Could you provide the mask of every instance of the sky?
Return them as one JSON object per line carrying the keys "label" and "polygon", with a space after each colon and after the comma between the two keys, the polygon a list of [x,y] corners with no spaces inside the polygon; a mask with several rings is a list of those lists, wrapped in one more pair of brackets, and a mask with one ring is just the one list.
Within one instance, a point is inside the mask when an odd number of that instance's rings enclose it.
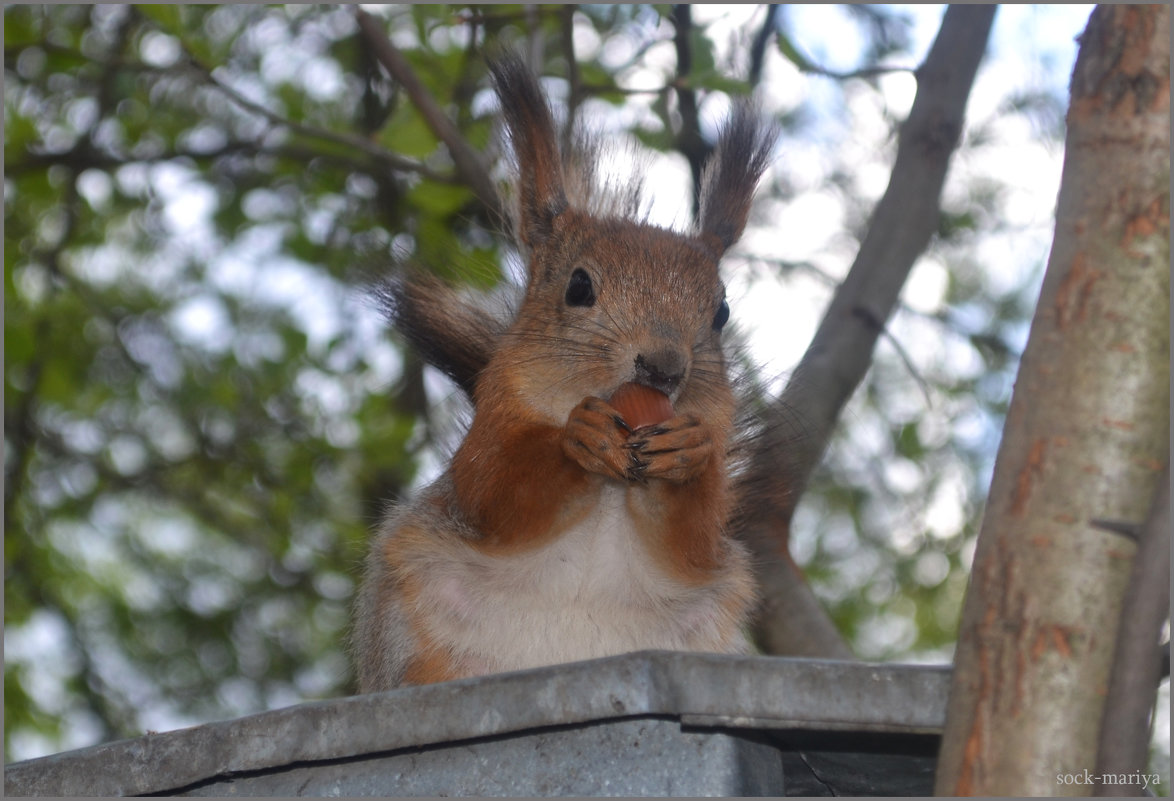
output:
{"label": "sky", "polygon": [[[988,52],[980,68],[967,108],[968,131],[1000,114],[1000,104],[1014,90],[1042,90],[1065,98],[1077,47],[1076,36],[1085,28],[1092,5],[1034,5],[1002,5],[997,13]],[[980,168],[1015,189],[1006,210],[1020,227],[1013,241],[1006,239],[984,242],[992,252],[989,261],[1008,271],[1006,279],[1012,283],[1046,257],[1062,161],[1062,149],[1034,141],[1034,132],[1022,128],[1002,131],[1002,146],[989,154]],[[785,368],[798,362],[814,331],[826,300],[826,290],[816,285],[796,296],[794,287],[759,280],[751,287],[735,279],[732,289],[738,317],[752,330],[752,348],[757,359]],[[797,257],[813,258],[830,275],[843,277],[854,254],[831,245],[840,229],[834,198],[814,189],[773,219],[774,231],[762,231],[746,247],[778,252],[779,230],[787,249]],[[803,41],[812,59],[832,70],[849,70],[859,67],[859,47],[845,47],[838,34],[851,28],[843,24],[843,9],[832,5],[789,6],[787,11],[810,37]],[[901,300],[922,312],[938,309],[945,282],[943,266],[924,259],[914,268]],[[928,51],[941,21],[942,6],[906,4],[897,6],[912,16],[913,59],[894,60],[894,66],[916,66]],[[910,107],[916,87],[913,76],[901,72],[881,80],[883,98],[890,112],[902,118]],[[888,179],[887,165],[866,164],[866,188],[879,199]],[[794,175],[814,153],[778,153],[775,168]],[[960,183],[956,164],[944,190],[947,199]],[[828,118],[829,136],[837,136],[843,118]],[[874,116],[864,109],[853,112],[862,123]],[[819,93],[818,82],[803,81],[807,91]],[[790,67],[775,60],[774,69]]]}

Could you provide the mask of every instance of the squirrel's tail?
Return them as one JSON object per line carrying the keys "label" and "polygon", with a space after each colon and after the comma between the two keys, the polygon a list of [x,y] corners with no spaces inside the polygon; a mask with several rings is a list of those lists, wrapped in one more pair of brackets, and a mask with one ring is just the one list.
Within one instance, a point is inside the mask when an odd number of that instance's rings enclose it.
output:
{"label": "squirrel's tail", "polygon": [[470,399],[474,399],[477,377],[488,362],[500,339],[512,320],[512,313],[495,314],[484,304],[471,299],[459,289],[430,274],[414,269],[408,269],[400,274],[377,285],[375,291],[376,299],[393,325],[425,362],[439,369],[455,381]]}

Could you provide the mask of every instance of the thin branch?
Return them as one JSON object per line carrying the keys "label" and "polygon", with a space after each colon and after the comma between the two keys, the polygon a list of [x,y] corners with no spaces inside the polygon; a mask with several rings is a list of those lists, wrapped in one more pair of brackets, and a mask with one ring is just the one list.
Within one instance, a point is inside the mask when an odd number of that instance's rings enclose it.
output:
{"label": "thin branch", "polygon": [[[989,347],[1001,353],[1017,358],[1020,354],[1007,343],[995,335],[987,332],[967,329],[956,316],[952,316],[948,310],[929,312],[913,308],[899,299],[894,309],[904,315],[935,324],[951,335],[972,341],[981,340]],[[841,280],[809,261],[794,261],[758,256],[746,256],[749,262],[756,265],[763,265],[787,271],[800,272],[807,274],[825,286],[833,289],[839,286]],[[883,333],[896,341],[886,329]]]}
{"label": "thin branch", "polygon": [[[767,410],[763,419],[767,430],[794,431],[798,420],[804,434],[779,442],[779,435],[764,436],[752,458],[757,466],[749,471],[777,475],[778,488],[752,510],[744,510],[743,528],[758,560],[768,607],[778,608],[778,614],[760,616],[757,637],[767,653],[796,653],[791,645],[803,623],[786,610],[792,606],[786,599],[797,591],[788,576],[776,577],[771,574],[789,567],[779,538],[787,532],[796,506],[824,452],[841,410],[867,372],[880,330],[875,321],[888,320],[909,271],[937,228],[940,194],[951,154],[962,131],[966,102],[985,47],[996,7],[976,5],[955,5],[948,8],[933,46],[918,73],[918,91],[908,118],[901,128],[897,155],[888,188],[878,204],[852,268],[834,296],[822,322],[785,391]],[[806,621],[832,635],[834,628],[824,614],[820,622]],[[829,641],[830,652],[839,653],[842,645]]]}
{"label": "thin branch", "polygon": [[[209,69],[189,54],[189,62],[206,80],[242,108],[262,117],[275,126],[286,128],[305,137],[317,139],[360,151],[395,170],[422,173],[429,173],[428,169],[418,162],[400,156],[379,146],[365,138],[331,131],[291,120],[249,99],[220,79]],[[434,174],[427,174],[431,179]]]}
{"label": "thin branch", "polygon": [[525,62],[535,74],[541,74],[543,65],[545,61],[545,38],[541,29],[539,18],[538,7],[533,4],[523,5],[524,25],[528,47],[524,57]]}
{"label": "thin branch", "polygon": [[503,24],[513,22],[525,22],[529,20],[529,15],[525,10],[516,12],[510,12],[487,14],[478,6],[473,6],[468,10],[459,12],[455,18],[458,22],[475,24],[485,26],[491,23]]}
{"label": "thin branch", "polygon": [[840,80],[875,77],[882,75],[901,73],[910,73],[916,75],[918,71],[910,67],[892,66],[881,66],[863,67],[855,70],[845,71],[836,71],[811,64],[798,67],[804,73]]}
{"label": "thin branch", "polygon": [[66,151],[54,152],[43,152],[28,151],[21,159],[8,162],[5,166],[5,172],[16,177],[31,172],[38,172],[52,166],[63,165],[79,173],[89,169],[111,171],[130,164],[152,164],[187,158],[197,162],[210,160],[258,149],[252,143],[240,142],[231,142],[213,150],[201,151],[174,150],[143,157],[102,152],[79,142],[78,146]]}
{"label": "thin branch", "polygon": [[1089,520],[1089,525],[1095,528],[1124,537],[1136,544],[1140,541],[1141,533],[1141,528],[1138,524],[1125,521],[1095,518]]}
{"label": "thin branch", "polygon": [[[6,174],[16,176],[37,171],[56,165],[65,165],[78,172],[90,169],[110,171],[129,164],[155,164],[185,159],[200,163],[235,155],[261,155],[297,161],[304,164],[314,159],[337,163],[358,170],[369,172],[375,169],[372,159],[339,152],[323,152],[308,146],[285,144],[268,146],[244,141],[232,141],[212,150],[171,150],[148,156],[121,155],[100,151],[88,146],[81,146],[60,152],[27,152],[23,158],[5,165]],[[439,183],[454,183],[453,176],[437,173],[423,165],[417,164],[407,169]],[[384,150],[385,157],[380,160],[386,165],[401,158]]]}
{"label": "thin branch", "polygon": [[877,327],[878,333],[886,339],[894,349],[904,366],[920,389],[928,407],[934,406],[928,384],[918,371],[915,365],[898,338],[894,336],[882,320],[878,320],[872,317],[872,311],[865,307],[858,307],[856,312],[861,318]]}
{"label": "thin branch", "polygon": [[[800,72],[840,80],[846,80],[860,78],[868,78],[886,74],[903,72],[916,73],[912,68],[899,66],[883,66],[877,65],[844,71],[832,70],[815,63],[805,54],[800,53],[792,47],[792,51],[789,55],[789,59]],[[756,39],[754,47],[758,47],[760,43]],[[766,35],[765,29],[760,35]]]}
{"label": "thin branch", "polygon": [[574,3],[561,7],[560,28],[563,53],[567,63],[567,79],[569,87],[567,102],[567,114],[562,133],[562,148],[564,153],[570,151],[572,133],[577,127],[578,111],[584,96],[581,84],[581,75],[575,54],[574,37],[574,18],[577,7]]}
{"label": "thin branch", "polygon": [[[29,385],[21,397],[12,419],[5,419],[6,444],[5,475],[5,485],[3,509],[3,522],[5,531],[14,536],[20,529],[16,518],[16,503],[23,493],[33,450],[37,440],[37,429],[34,422],[36,403],[47,357],[41,352],[29,366],[27,379]],[[46,318],[39,319],[34,329],[37,343],[45,342],[49,333],[49,325]]]}
{"label": "thin branch", "polygon": [[[625,61],[614,66],[611,70],[612,75],[619,75],[631,69],[641,63],[649,51],[654,47],[668,41],[668,40],[660,36],[648,36]],[[638,35],[639,31],[633,30],[633,35]]]}
{"label": "thin branch", "polygon": [[580,83],[579,88],[582,95],[596,95],[610,93],[614,93],[626,96],[653,95],[663,94],[676,87],[666,86],[654,88],[623,88],[616,85],[588,83]]}
{"label": "thin branch", "polygon": [[[341,133],[294,121],[244,96],[215,75],[213,70],[188,51],[185,60],[176,65],[165,67],[157,67],[119,56],[112,56],[96,63],[103,71],[104,78],[116,71],[126,71],[177,75],[193,71],[244,110],[262,117],[274,126],[290,130],[307,138],[328,142],[359,151],[396,171],[417,173],[431,180],[442,181],[450,180],[417,161],[401,156],[384,148],[365,138]],[[85,59],[79,51],[50,43],[38,43],[37,47],[53,52]],[[23,166],[19,165],[6,165],[7,172]],[[133,163],[146,160],[127,158]],[[191,153],[192,158],[197,158],[199,154]]]}
{"label": "thin branch", "polygon": [[765,59],[765,50],[771,39],[776,32],[776,21],[778,9],[778,4],[767,4],[766,17],[751,46],[751,58],[749,74],[749,84],[753,88],[759,84]]}
{"label": "thin branch", "polygon": [[392,43],[378,21],[356,6],[355,13],[360,30],[370,45],[377,59],[406,92],[430,129],[446,146],[458,172],[480,200],[498,220],[505,220],[505,215],[496,187],[476,150],[467,142],[417,76],[406,58]]}
{"label": "thin branch", "polygon": [[[1096,775],[1136,775],[1146,768],[1150,740],[1151,718],[1162,669],[1160,654],[1154,650],[1160,641],[1162,627],[1169,615],[1171,565],[1170,474],[1168,464],[1160,478],[1155,498],[1146,522],[1138,531],[1139,542],[1120,615],[1120,624],[1099,739]],[[1136,795],[1144,789],[1136,783],[1114,785],[1099,783],[1096,788],[1097,796]]]}
{"label": "thin branch", "polygon": [[[186,53],[187,59],[174,66],[158,67],[116,56],[94,63],[103,70],[103,84],[107,83],[105,76],[117,71],[178,75],[193,71],[241,108],[266,120],[273,126],[287,129],[307,138],[328,142],[361,152],[394,171],[415,173],[434,181],[450,183],[452,179],[438,173],[418,161],[401,156],[378,145],[366,138],[341,133],[294,121],[244,96],[215,75],[210,68],[202,63],[192,53]],[[77,148],[65,153],[51,154],[35,154],[34,159],[6,165],[6,173],[20,172],[39,168],[42,164],[59,163],[68,155],[78,152]],[[161,156],[148,159],[128,157],[122,158],[110,155],[105,163],[100,159],[87,165],[100,168],[116,167],[122,164],[163,161],[172,156]],[[205,154],[193,152],[182,154],[194,158],[223,155],[234,149],[246,149],[246,143],[228,144],[218,151]],[[79,51],[50,43],[38,43],[37,47],[56,53],[85,58]],[[255,146],[260,153],[271,149]],[[366,170],[368,165],[352,162]]]}
{"label": "thin branch", "polygon": [[689,80],[693,64],[691,37],[693,29],[690,4],[677,4],[672,7],[672,20],[675,31],[674,38],[677,60],[677,77],[674,83],[683,125],[677,136],[677,149],[687,158],[692,176],[693,198],[692,212],[695,220],[700,210],[701,177],[703,166],[711,149],[701,135],[697,95]]}

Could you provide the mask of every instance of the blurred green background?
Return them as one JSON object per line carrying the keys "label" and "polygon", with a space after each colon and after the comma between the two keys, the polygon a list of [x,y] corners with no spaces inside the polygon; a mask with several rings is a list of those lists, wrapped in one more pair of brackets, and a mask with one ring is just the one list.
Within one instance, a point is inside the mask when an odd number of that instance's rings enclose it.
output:
{"label": "blurred green background", "polygon": [[[435,474],[465,415],[455,388],[403,350],[363,291],[395,251],[484,288],[511,281],[517,258],[413,105],[371,56],[347,7],[306,5],[5,6],[5,164],[5,758],[16,759],[351,692],[344,639],[351,596],[368,534],[384,506]],[[913,275],[885,341],[794,521],[793,554],[862,658],[947,661],[1001,423],[1048,250],[1062,151],[1067,79],[1089,6],[1001,8],[945,193],[941,228]],[[726,266],[735,318],[764,381],[777,389],[802,352],[885,187],[899,125],[913,97],[915,69],[938,29],[940,6],[779,6],[721,6],[694,6],[689,83],[701,101],[701,134],[711,138],[731,95],[755,90],[783,134],[748,234]],[[415,6],[370,7],[464,137],[505,177],[484,66],[484,46],[512,43],[541,65],[558,113],[649,150],[654,220],[687,225],[690,172],[675,146],[681,127],[670,6]],[[755,37],[769,34],[760,66],[749,63]]]}

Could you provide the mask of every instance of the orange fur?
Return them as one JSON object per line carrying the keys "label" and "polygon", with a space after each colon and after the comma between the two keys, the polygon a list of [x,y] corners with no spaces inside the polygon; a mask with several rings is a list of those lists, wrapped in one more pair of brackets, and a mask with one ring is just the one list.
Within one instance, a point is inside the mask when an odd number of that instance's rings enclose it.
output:
{"label": "orange fur", "polygon": [[403,683],[409,685],[421,685],[451,680],[461,677],[450,655],[445,654],[441,648],[424,635],[419,638],[419,648],[408,661],[403,676]]}
{"label": "orange fur", "polygon": [[514,550],[537,547],[556,533],[555,523],[574,520],[576,499],[591,478],[567,459],[559,447],[560,429],[549,425],[504,421],[485,415],[476,420],[451,465],[457,501],[471,525],[483,534],[479,547],[501,554]]}
{"label": "orange fur", "polygon": [[666,567],[681,581],[694,584],[709,580],[723,563],[726,549],[724,525],[729,497],[720,464],[715,464],[695,482],[681,485],[664,485],[656,489],[664,495],[665,516],[660,528],[664,543],[658,551],[667,559]]}

